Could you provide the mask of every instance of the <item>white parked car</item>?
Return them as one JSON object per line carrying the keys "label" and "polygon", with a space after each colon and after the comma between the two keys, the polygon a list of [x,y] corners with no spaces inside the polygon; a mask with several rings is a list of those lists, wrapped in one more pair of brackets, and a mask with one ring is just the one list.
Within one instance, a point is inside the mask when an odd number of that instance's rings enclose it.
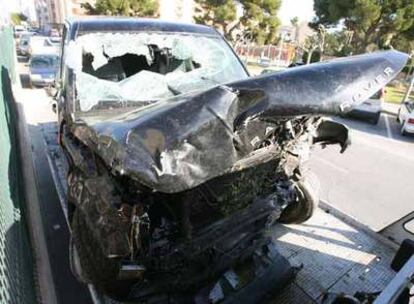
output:
{"label": "white parked car", "polygon": [[347,113],[341,116],[348,117],[368,121],[375,125],[378,123],[382,110],[382,102],[384,98],[384,90],[382,89],[376,93],[369,99],[365,101]]}
{"label": "white parked car", "polygon": [[397,121],[402,125],[401,130],[401,134],[404,135],[410,134],[414,134],[414,101],[407,101],[402,103],[400,108],[398,112]]}
{"label": "white parked car", "polygon": [[25,33],[26,31],[25,27],[21,25],[15,25],[14,28],[14,37],[18,39],[22,36],[21,35]]}
{"label": "white parked car", "polygon": [[40,53],[47,52],[45,53],[53,52],[57,52],[59,48],[59,43],[61,42],[56,42],[56,40],[51,38],[52,37],[38,36],[31,36],[29,42],[28,54],[30,58],[30,56],[35,53]]}
{"label": "white parked car", "polygon": [[30,39],[33,35],[34,34],[30,32],[26,32],[28,33],[22,35],[18,44],[16,48],[19,55],[26,56],[29,54],[30,43]]}

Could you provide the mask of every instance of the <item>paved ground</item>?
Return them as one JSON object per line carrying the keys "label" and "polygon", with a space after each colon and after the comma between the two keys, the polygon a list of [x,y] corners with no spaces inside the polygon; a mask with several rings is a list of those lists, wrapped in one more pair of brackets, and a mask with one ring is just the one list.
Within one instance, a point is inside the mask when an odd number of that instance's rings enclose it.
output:
{"label": "paved ground", "polygon": [[376,231],[380,230],[413,210],[414,195],[412,177],[414,170],[414,137],[402,137],[399,132],[399,126],[394,116],[383,114],[377,126],[365,122],[340,119],[336,120],[346,123],[352,129],[352,144],[344,154],[339,154],[339,148],[334,146],[316,150],[310,163],[313,170],[320,179],[322,191],[322,199],[347,214],[352,216]]}

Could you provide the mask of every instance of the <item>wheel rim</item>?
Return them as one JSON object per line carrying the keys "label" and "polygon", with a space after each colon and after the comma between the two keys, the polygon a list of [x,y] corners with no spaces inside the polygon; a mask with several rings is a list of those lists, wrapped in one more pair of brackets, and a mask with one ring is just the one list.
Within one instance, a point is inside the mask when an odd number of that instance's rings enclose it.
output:
{"label": "wheel rim", "polygon": [[78,253],[71,237],[69,247],[70,253],[69,251],[70,261],[70,267],[72,272],[79,281],[87,284],[91,282],[85,277],[83,273]]}

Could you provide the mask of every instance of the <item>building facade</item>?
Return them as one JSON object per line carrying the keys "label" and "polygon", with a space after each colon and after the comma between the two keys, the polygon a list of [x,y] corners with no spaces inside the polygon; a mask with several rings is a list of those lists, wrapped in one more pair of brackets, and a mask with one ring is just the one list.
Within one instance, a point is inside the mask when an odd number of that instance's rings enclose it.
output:
{"label": "building facade", "polygon": [[37,21],[41,29],[46,31],[53,27],[57,27],[61,24],[68,18],[75,16],[80,16],[85,15],[85,10],[81,6],[82,3],[88,2],[94,4],[95,0],[35,0],[35,6],[37,18]]}
{"label": "building facade", "polygon": [[[87,2],[93,5],[97,0],[35,0],[35,4],[38,23],[43,30],[48,27],[55,27],[59,24],[61,24],[68,18],[86,15],[86,11],[82,8],[82,4]],[[166,20],[186,22],[194,22],[193,17],[195,13],[195,4],[194,0],[158,0],[159,4],[159,18]]]}
{"label": "building facade", "polygon": [[166,20],[186,22],[192,23],[194,21],[193,17],[195,12],[195,4],[194,0],[159,0],[159,18]]}
{"label": "building facade", "polygon": [[47,30],[50,26],[51,20],[50,9],[50,5],[48,4],[48,0],[36,0],[35,3],[35,7],[37,19],[38,26],[43,30]]}

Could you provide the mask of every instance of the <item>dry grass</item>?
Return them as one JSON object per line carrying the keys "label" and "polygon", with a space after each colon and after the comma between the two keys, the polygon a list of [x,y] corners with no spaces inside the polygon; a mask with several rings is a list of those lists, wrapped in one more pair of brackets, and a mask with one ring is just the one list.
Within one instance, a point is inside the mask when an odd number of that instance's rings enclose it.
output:
{"label": "dry grass", "polygon": [[[404,96],[406,91],[406,87],[404,86],[395,87],[387,86],[386,89],[385,96],[385,100],[386,102],[400,104]],[[410,97],[412,99],[414,99],[414,92],[411,92]]]}

